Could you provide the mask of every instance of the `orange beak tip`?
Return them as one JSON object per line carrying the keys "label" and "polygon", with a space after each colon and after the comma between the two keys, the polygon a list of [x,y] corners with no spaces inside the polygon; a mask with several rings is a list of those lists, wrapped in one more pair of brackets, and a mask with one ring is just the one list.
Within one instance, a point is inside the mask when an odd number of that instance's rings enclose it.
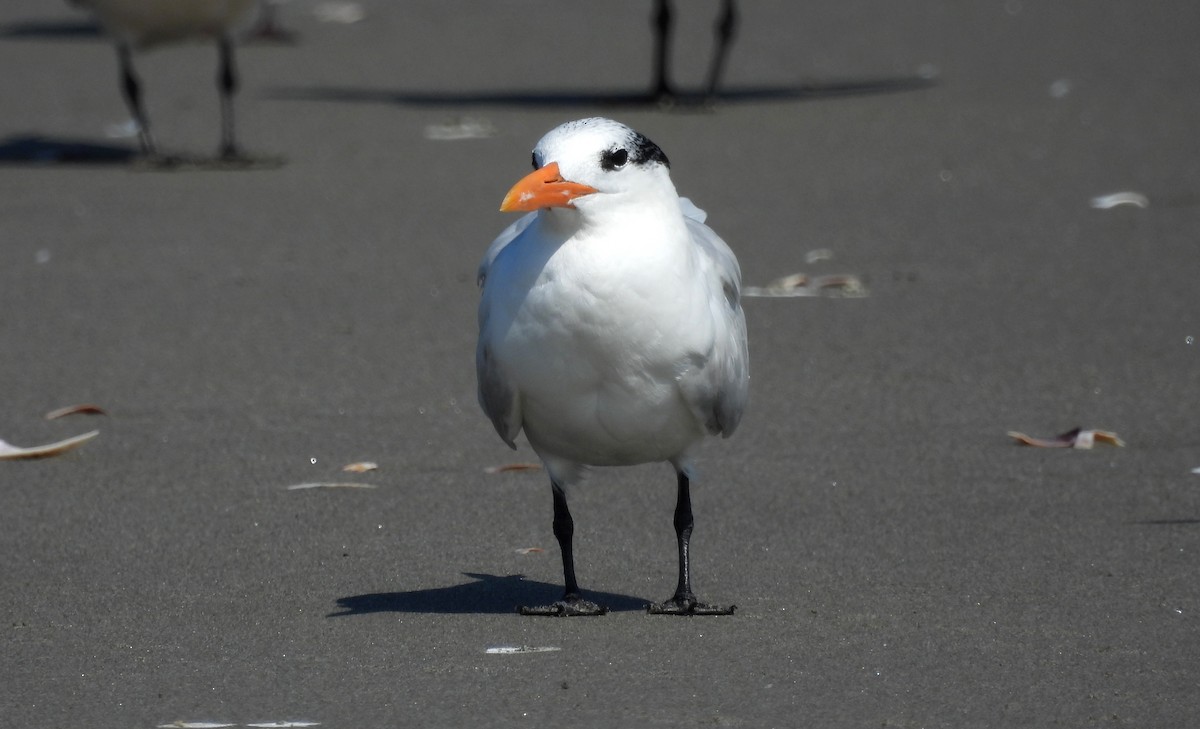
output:
{"label": "orange beak tip", "polygon": [[533,209],[525,206],[529,200],[534,197],[532,192],[524,191],[519,191],[513,188],[505,197],[500,207],[500,212],[515,212]]}
{"label": "orange beak tip", "polygon": [[596,188],[562,179],[557,163],[552,162],[528,174],[514,185],[507,193],[500,207],[501,212],[531,211],[551,207],[573,207],[572,201],[581,196],[597,192]]}

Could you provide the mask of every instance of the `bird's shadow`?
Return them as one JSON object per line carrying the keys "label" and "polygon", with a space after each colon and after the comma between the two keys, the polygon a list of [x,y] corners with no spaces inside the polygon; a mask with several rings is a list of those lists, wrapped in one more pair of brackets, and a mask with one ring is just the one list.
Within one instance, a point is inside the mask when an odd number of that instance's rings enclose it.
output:
{"label": "bird's shadow", "polygon": [[[345,597],[337,599],[338,611],[330,613],[326,617],[340,617],[385,612],[449,614],[492,614],[515,613],[519,606],[543,605],[552,603],[562,597],[563,586],[549,583],[528,580],[522,575],[501,576],[479,573],[462,573],[471,580],[462,584],[445,587],[407,591],[363,594]],[[586,597],[616,612],[645,610],[647,600],[623,594],[587,591]]]}
{"label": "bird's shadow", "polygon": [[11,22],[0,26],[0,38],[16,40],[99,40],[103,38],[103,31],[95,20],[85,19],[57,20],[31,20]]}
{"label": "bird's shadow", "polygon": [[102,143],[79,139],[49,137],[35,134],[20,134],[0,139],[0,166],[114,166],[129,165],[140,157],[140,151],[136,147]]}
{"label": "bird's shadow", "polygon": [[925,89],[936,85],[936,78],[924,75],[803,82],[789,85],[752,85],[723,87],[712,97],[700,91],[681,91],[666,99],[650,91],[617,89],[609,90],[572,89],[461,91],[399,89],[376,89],[347,86],[280,87],[265,89],[264,98],[279,100],[390,104],[400,106],[439,107],[489,106],[552,107],[595,106],[676,108],[680,110],[707,109],[717,106],[750,103],[813,100],[850,96],[896,93]]}
{"label": "bird's shadow", "polygon": [[148,158],[138,148],[66,138],[55,138],[32,134],[26,134],[0,139],[0,167],[22,167],[123,166],[132,171],[159,172],[260,170],[276,169],[286,164],[286,160],[279,156],[238,154],[234,156],[204,155],[173,153]]}

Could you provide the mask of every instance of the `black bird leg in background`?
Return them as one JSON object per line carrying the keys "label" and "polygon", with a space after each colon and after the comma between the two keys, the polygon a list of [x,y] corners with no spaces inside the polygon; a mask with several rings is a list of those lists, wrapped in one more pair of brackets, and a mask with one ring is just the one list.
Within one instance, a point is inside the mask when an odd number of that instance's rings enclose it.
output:
{"label": "black bird leg in background", "polygon": [[221,115],[221,139],[220,156],[225,159],[238,157],[239,153],[235,140],[233,98],[238,89],[238,81],[234,59],[232,41],[228,35],[221,35],[218,41],[219,62],[218,81]]}
{"label": "black bird leg in background", "polygon": [[706,92],[706,99],[711,102],[717,96],[717,90],[727,57],[727,53],[733,39],[737,23],[737,14],[735,6],[735,0],[724,0],[722,14],[716,26],[717,45],[710,68],[709,80]]}
{"label": "black bird leg in background", "polygon": [[677,588],[674,595],[667,601],[646,606],[650,614],[695,615],[733,615],[736,605],[726,608],[699,603],[691,587],[690,564],[690,542],[693,526],[693,518],[690,494],[690,482],[686,474],[680,471],[677,476],[678,490],[674,521],[678,544],[679,572]]}
{"label": "black bird leg in background", "polygon": [[121,42],[117,44],[117,50],[123,97],[138,127],[139,142],[144,156],[153,157],[157,156],[157,150],[150,132],[148,119],[143,106],[140,82],[133,68],[131,47],[126,43]]}
{"label": "black bird leg in background", "polygon": [[654,57],[655,85],[652,96],[660,101],[664,101],[674,98],[674,93],[668,80],[669,70],[669,38],[673,20],[670,0],[658,0],[653,20],[655,29],[655,53]]}
{"label": "black bird leg in background", "polygon": [[566,495],[562,487],[552,479],[552,486],[554,509],[553,532],[559,544],[563,566],[565,589],[563,599],[550,605],[533,607],[520,606],[519,611],[522,615],[567,616],[598,616],[608,612],[608,608],[584,599],[576,579],[573,556],[573,544],[574,522],[569,510]]}

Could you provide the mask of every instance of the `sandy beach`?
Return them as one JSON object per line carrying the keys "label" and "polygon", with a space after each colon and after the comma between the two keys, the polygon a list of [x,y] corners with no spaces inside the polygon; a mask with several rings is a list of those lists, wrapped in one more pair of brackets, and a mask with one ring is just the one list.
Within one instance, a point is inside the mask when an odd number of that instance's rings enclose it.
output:
{"label": "sandy beach", "polygon": [[[650,104],[651,3],[290,1],[279,8],[295,43],[239,43],[238,140],[263,163],[246,170],[138,165],[111,44],[68,3],[6,0],[0,18],[0,439],[27,447],[98,430],[97,437],[58,457],[0,461],[0,723],[15,727],[304,726],[337,727],[984,727],[1184,727],[1200,713],[1200,438],[1196,414],[1200,396],[1200,97],[1199,8],[1186,2],[745,2],[725,84],[713,109]],[[562,578],[545,473],[503,466],[537,461],[526,443],[510,452],[475,403],[476,267],[490,240],[513,219],[496,209],[541,135],[564,120],[598,115],[616,118],[647,134],[670,156],[673,181],[737,253],[747,288],[801,273],[833,283],[809,296],[748,296],[751,404],[734,438],[709,444],[693,487],[695,588],[708,601],[739,606],[734,617],[648,617],[641,606],[670,596],[675,581],[674,478],[665,464],[595,471],[572,499],[580,584],[614,611],[597,619],[523,618],[513,608],[558,597]],[[184,155],[212,155],[219,140],[214,48],[195,44],[137,56],[159,146]],[[718,2],[680,5],[672,71],[684,91],[703,84]],[[1077,427],[1116,432],[1124,447],[1036,448],[1017,445],[1009,430],[1047,438]],[[46,412],[84,402],[105,410],[46,420]]]}

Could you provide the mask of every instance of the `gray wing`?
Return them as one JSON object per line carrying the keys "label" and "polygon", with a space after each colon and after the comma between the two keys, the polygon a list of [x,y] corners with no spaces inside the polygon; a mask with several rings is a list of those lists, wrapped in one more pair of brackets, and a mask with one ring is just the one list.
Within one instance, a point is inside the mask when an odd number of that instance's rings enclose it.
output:
{"label": "gray wing", "polygon": [[734,432],[743,414],[749,395],[749,358],[745,317],[740,303],[741,293],[740,267],[734,253],[716,233],[703,223],[705,214],[685,199],[683,208],[687,227],[702,257],[702,269],[714,294],[711,305],[715,335],[711,349],[700,366],[690,367],[681,380],[681,387],[693,408],[704,421],[709,432],[727,437]]}
{"label": "gray wing", "polygon": [[479,403],[484,412],[492,422],[498,434],[511,448],[516,449],[515,440],[521,429],[521,414],[518,399],[499,363],[495,359],[491,350],[489,322],[491,310],[491,299],[486,286],[488,275],[497,257],[514,240],[536,219],[538,213],[532,212],[520,218],[504,230],[487,249],[478,269],[477,282],[482,291],[478,314],[479,335],[476,349],[477,394]]}
{"label": "gray wing", "polygon": [[502,231],[489,246],[477,270],[477,284],[482,288],[484,284],[487,274],[496,258],[504,248],[521,234],[537,218],[538,212],[534,211],[522,216]]}
{"label": "gray wing", "polygon": [[516,450],[515,440],[521,429],[521,416],[518,401],[503,372],[497,365],[481,332],[481,336],[477,346],[476,359],[478,398],[479,404],[504,442]]}
{"label": "gray wing", "polygon": [[680,197],[679,202],[680,208],[685,218],[701,224],[705,223],[707,216],[707,212],[697,206],[688,197]]}

